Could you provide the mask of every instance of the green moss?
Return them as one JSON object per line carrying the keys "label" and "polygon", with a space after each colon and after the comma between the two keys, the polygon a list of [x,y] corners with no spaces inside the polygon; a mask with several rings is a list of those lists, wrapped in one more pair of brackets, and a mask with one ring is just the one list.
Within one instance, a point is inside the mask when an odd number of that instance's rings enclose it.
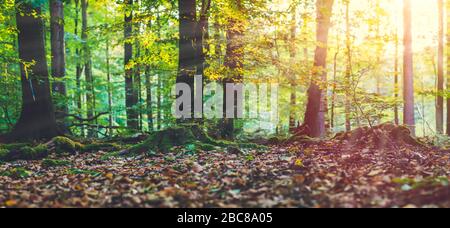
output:
{"label": "green moss", "polygon": [[20,179],[27,178],[33,173],[23,168],[19,167],[17,168],[13,168],[3,172],[0,172],[0,176],[5,176],[10,177],[14,179]]}
{"label": "green moss", "polygon": [[20,154],[21,159],[28,160],[37,160],[42,159],[48,156],[49,153],[46,145],[39,145],[35,147],[33,147],[27,146],[20,149],[21,155]]}
{"label": "green moss", "polygon": [[13,144],[6,144],[0,145],[1,150],[2,149],[6,149],[10,151],[15,150],[19,150],[24,147],[29,146],[31,146],[31,144],[23,143],[17,143]]}
{"label": "green moss", "polygon": [[10,151],[7,149],[0,149],[0,161],[2,161],[6,160],[9,155]]}
{"label": "green moss", "polygon": [[84,149],[84,145],[78,142],[76,142],[66,137],[58,136],[60,137],[55,137],[52,141],[55,147],[55,153],[59,155],[67,153],[72,154],[73,154]]}
{"label": "green moss", "polygon": [[71,163],[69,161],[61,160],[45,159],[44,159],[41,164],[44,168],[56,167],[69,166]]}
{"label": "green moss", "polygon": [[74,169],[70,169],[69,172],[70,175],[89,175],[95,177],[97,177],[102,175],[102,173],[96,171],[90,170]]}
{"label": "green moss", "polygon": [[183,146],[185,147],[190,145],[198,149],[209,151],[215,150],[218,147],[228,148],[229,147],[254,148],[264,148],[266,147],[251,143],[241,143],[219,140],[215,140],[208,135],[201,126],[194,124],[187,124],[171,128],[151,134],[145,141],[128,149],[128,154],[139,154],[146,153],[150,151],[169,152],[173,148]]}

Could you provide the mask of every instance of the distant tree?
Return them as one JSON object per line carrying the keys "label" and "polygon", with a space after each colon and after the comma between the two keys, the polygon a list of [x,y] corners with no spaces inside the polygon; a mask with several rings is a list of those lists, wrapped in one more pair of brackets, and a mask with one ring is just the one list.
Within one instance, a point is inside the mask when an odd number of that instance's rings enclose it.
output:
{"label": "distant tree", "polygon": [[439,23],[438,42],[438,69],[437,90],[436,113],[436,126],[437,132],[441,134],[444,133],[444,99],[443,95],[444,91],[444,37],[444,0],[438,0],[438,18]]}
{"label": "distant tree", "polygon": [[404,124],[408,126],[413,134],[415,134],[415,113],[414,90],[414,84],[413,63],[412,40],[411,4],[411,0],[404,0],[404,71],[403,89],[404,101]]}

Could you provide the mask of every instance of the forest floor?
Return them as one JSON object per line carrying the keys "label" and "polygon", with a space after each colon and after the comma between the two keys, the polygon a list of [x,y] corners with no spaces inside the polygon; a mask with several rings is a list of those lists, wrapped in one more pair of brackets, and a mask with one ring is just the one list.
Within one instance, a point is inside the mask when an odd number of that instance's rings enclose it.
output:
{"label": "forest floor", "polygon": [[227,151],[193,151],[189,146],[176,148],[170,153],[133,157],[116,157],[104,152],[74,155],[48,164],[50,160],[40,161],[20,161],[0,164],[0,173],[7,173],[11,175],[0,175],[0,207],[231,207],[414,207],[450,207],[450,151],[419,146],[406,145],[378,148],[368,138],[358,142],[336,139],[311,143],[294,142],[287,144],[270,146],[267,150]]}

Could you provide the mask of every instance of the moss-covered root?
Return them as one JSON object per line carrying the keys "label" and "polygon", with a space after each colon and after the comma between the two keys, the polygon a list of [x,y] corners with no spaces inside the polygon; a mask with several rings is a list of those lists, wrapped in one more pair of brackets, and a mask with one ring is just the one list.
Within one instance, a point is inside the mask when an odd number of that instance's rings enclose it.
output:
{"label": "moss-covered root", "polygon": [[26,145],[20,148],[12,147],[11,148],[13,149],[6,149],[4,148],[0,149],[0,161],[6,161],[25,160],[39,160],[44,158],[48,156],[49,153],[47,148],[46,145],[39,145],[34,147],[30,145]]}
{"label": "moss-covered root", "polygon": [[182,146],[190,144],[194,144],[200,149],[209,151],[213,150],[217,147],[230,147],[253,148],[257,148],[262,147],[256,144],[246,143],[238,143],[225,141],[215,140],[206,133],[201,126],[193,124],[194,125],[184,125],[177,127],[171,128],[151,134],[148,139],[143,142],[126,150],[122,151],[122,155],[131,154],[138,154],[145,153],[149,151],[153,151],[168,152],[174,147]]}
{"label": "moss-covered root", "polygon": [[69,154],[74,154],[83,150],[85,146],[82,144],[78,142],[76,142],[66,137],[58,136],[60,137],[56,137],[49,142],[48,141],[47,145],[52,151],[54,150],[57,155],[60,155],[68,153]]}

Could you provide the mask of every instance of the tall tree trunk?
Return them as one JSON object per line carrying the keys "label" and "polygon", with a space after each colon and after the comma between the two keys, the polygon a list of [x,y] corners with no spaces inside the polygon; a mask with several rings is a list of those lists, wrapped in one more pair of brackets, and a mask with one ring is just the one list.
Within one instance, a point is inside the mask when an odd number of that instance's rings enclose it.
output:
{"label": "tall tree trunk", "polygon": [[436,113],[436,129],[439,134],[444,134],[444,100],[443,96],[444,90],[444,0],[438,0],[439,21],[438,48],[438,71],[437,90]]}
{"label": "tall tree trunk", "polygon": [[[196,72],[197,57],[197,53],[195,48],[196,26],[197,21],[196,18],[196,0],[178,0],[179,10],[179,31],[180,35],[179,46],[179,70],[176,82],[179,83],[184,83],[188,85],[191,89],[191,101],[187,104],[177,104],[177,106],[184,110],[190,110],[191,118],[193,118],[194,112],[194,102],[195,98],[194,93],[194,75]],[[177,95],[182,96],[182,93]]]}
{"label": "tall tree trunk", "polygon": [[[223,81],[223,88],[225,88],[227,83],[242,83],[243,77],[242,73],[243,65],[243,61],[244,45],[243,36],[245,27],[243,22],[241,18],[235,17],[228,18],[229,22],[227,30],[227,43],[225,61],[224,65],[229,71],[229,73]],[[235,116],[237,116],[237,111],[238,97],[233,94],[227,94],[226,88],[224,94],[224,100],[223,105],[224,117],[222,129],[222,138],[227,139],[234,139],[235,123],[234,118],[226,118],[227,110],[232,109],[234,110]],[[234,13],[237,15],[243,15],[243,8],[241,0],[233,0],[232,3],[237,12]],[[228,96],[234,96],[234,103],[233,107],[228,107],[226,101]]]}
{"label": "tall tree trunk", "polygon": [[411,18],[411,0],[404,0],[404,87],[404,124],[409,127],[413,135],[415,135],[415,114],[414,91],[414,83],[413,64],[412,41],[412,33],[411,29],[412,25]]}
{"label": "tall tree trunk", "polygon": [[126,101],[127,123],[128,128],[135,130],[138,130],[139,126],[139,122],[138,121],[139,117],[136,108],[138,101],[135,85],[135,78],[133,74],[133,69],[128,66],[131,61],[133,57],[133,42],[131,41],[133,30],[133,12],[132,8],[133,4],[133,0],[125,0],[124,4],[126,8],[125,12],[124,21],[124,34],[125,42],[124,47],[125,51],[124,53],[125,75],[125,81]]}
{"label": "tall tree trunk", "polygon": [[[151,66],[148,62],[145,67],[145,77],[146,97],[146,107],[147,119],[148,129],[150,132],[154,131],[153,108],[152,86],[151,75]],[[147,27],[147,31],[151,31],[152,27],[152,23],[153,22],[149,21]],[[150,56],[150,49],[146,48],[145,53],[146,57]]]}
{"label": "tall tree trunk", "polygon": [[396,29],[395,38],[395,47],[394,74],[394,95],[395,99],[394,114],[394,121],[396,125],[399,125],[400,123],[399,112],[399,108],[397,103],[399,96],[399,88],[400,90],[399,83],[399,57],[398,59],[399,51],[399,39],[397,30]]}
{"label": "tall tree trunk", "polygon": [[[450,1],[447,0],[446,3],[446,8],[447,14],[446,12],[447,18],[446,17],[447,22],[447,80],[446,91],[449,91],[450,89]],[[447,113],[446,132],[449,137],[450,135],[450,97],[447,97]]]}
{"label": "tall tree trunk", "polygon": [[323,83],[327,81],[326,63],[327,55],[328,35],[331,22],[330,21],[334,0],[318,0],[316,4],[317,9],[317,43],[319,43],[316,48],[315,55],[313,76],[308,91],[308,100],[305,115],[305,121],[304,125],[306,134],[311,137],[323,137],[326,133],[325,118],[324,97],[323,84],[319,84],[319,81]]}
{"label": "tall tree trunk", "polygon": [[67,129],[65,125],[65,115],[68,111],[67,103],[64,99],[66,98],[66,88],[64,80],[65,74],[65,50],[64,27],[64,8],[62,0],[50,0],[50,4],[51,22],[50,26],[51,28],[51,48],[52,58],[51,56],[52,74],[54,80],[52,89],[54,94],[58,99],[55,107],[56,111],[56,116],[59,127],[61,131],[67,132]]}
{"label": "tall tree trunk", "polygon": [[[297,89],[297,81],[296,72],[291,70],[289,75],[290,79],[291,92],[290,101],[290,106],[289,127],[289,131],[292,132],[295,130],[296,126],[296,105],[297,95],[296,97]],[[297,7],[296,2],[293,2],[291,6],[291,10],[292,18],[290,27],[290,39],[289,50],[290,56],[291,66],[294,66],[297,54],[296,51],[297,45],[296,47],[296,42],[297,36],[296,38],[297,28],[297,20],[296,16],[297,12]]]}
{"label": "tall tree trunk", "polygon": [[[92,70],[92,66],[91,51],[88,42],[88,17],[87,12],[89,4],[88,0],[81,0],[82,14],[82,35],[81,37],[84,42],[83,45],[83,49],[84,69],[86,85],[86,96],[87,114],[87,118],[90,119],[94,117],[95,113],[94,94],[94,90]],[[94,137],[95,135],[93,129],[88,129],[88,137]]]}
{"label": "tall tree trunk", "polygon": [[16,24],[18,32],[18,37],[19,57],[22,61],[21,68],[22,99],[23,101],[21,115],[16,125],[10,134],[6,135],[6,141],[21,140],[30,140],[49,139],[59,134],[55,116],[55,111],[52,100],[51,95],[49,79],[49,74],[47,65],[44,34],[44,24],[41,15],[41,8],[33,6],[31,3],[21,0],[16,0]]}
{"label": "tall tree trunk", "polygon": [[108,87],[107,85],[108,93],[108,120],[109,126],[108,124],[109,129],[108,134],[111,138],[112,137],[114,132],[113,131],[113,112],[112,108],[113,100],[112,102],[113,96],[112,92],[113,93],[111,77],[110,62],[110,47],[109,38],[107,38],[106,43],[106,67],[107,79]]}
{"label": "tall tree trunk", "polygon": [[[345,17],[346,25],[346,68],[345,83],[344,81],[345,87],[345,123],[346,131],[351,131],[351,90],[352,70],[353,72],[352,65],[352,54],[351,45],[352,45],[350,29],[350,0],[345,0],[346,10],[346,15]],[[378,79],[377,77],[377,81],[378,83]]]}

